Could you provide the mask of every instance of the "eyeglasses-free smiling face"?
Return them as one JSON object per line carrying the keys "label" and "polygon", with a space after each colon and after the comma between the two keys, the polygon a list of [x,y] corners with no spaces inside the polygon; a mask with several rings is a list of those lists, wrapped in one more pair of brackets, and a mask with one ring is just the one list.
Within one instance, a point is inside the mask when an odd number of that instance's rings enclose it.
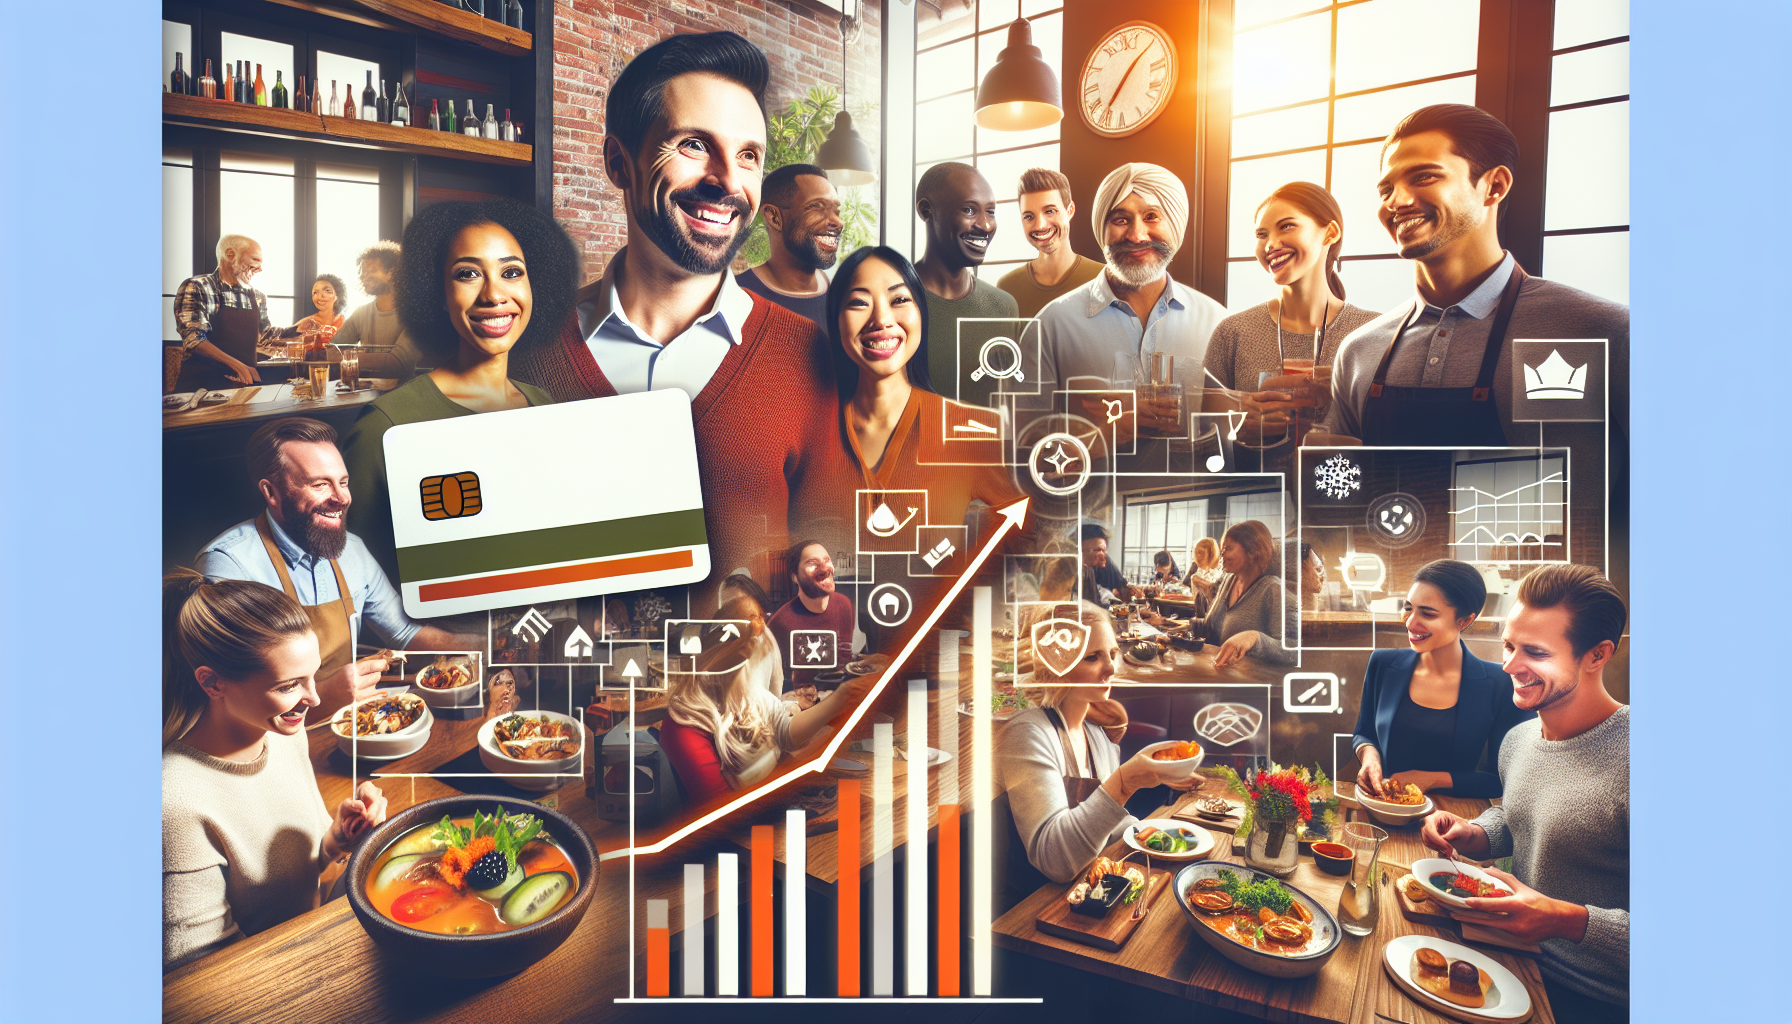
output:
{"label": "eyeglasses-free smiling face", "polygon": [[834,568],[828,550],[820,544],[812,544],[804,548],[795,571],[796,582],[803,594],[816,600],[835,591]]}
{"label": "eyeglasses-free smiling face", "polygon": [[1068,242],[1069,220],[1074,214],[1075,208],[1056,188],[1044,191],[1026,193],[1020,196],[1021,222],[1029,243],[1042,255],[1051,255]]}
{"label": "eyeglasses-free smiling face", "polygon": [[506,353],[526,331],[532,306],[531,285],[520,244],[504,227],[486,222],[462,229],[449,244],[444,272],[446,304],[449,319],[463,344],[490,355]]}
{"label": "eyeglasses-free smiling face", "polygon": [[955,250],[957,255],[950,261],[963,266],[978,266],[984,261],[996,230],[996,205],[992,189],[984,176],[973,171],[957,170],[948,177],[938,192],[938,201],[924,200],[925,206],[920,212],[928,224],[929,250],[942,253]]}
{"label": "eyeglasses-free smiling face", "polygon": [[1415,581],[1403,604],[1403,619],[1411,649],[1421,654],[1447,648],[1456,644],[1461,631],[1472,621],[1472,617],[1459,617],[1440,589],[1431,583]]}
{"label": "eyeglasses-free smiling face", "polygon": [[334,318],[335,308],[338,297],[333,286],[327,281],[320,281],[315,282],[312,291],[312,300],[317,311],[325,316]]}
{"label": "eyeglasses-free smiling face", "polygon": [[262,670],[245,678],[226,680],[204,665],[196,669],[196,678],[211,700],[209,714],[221,714],[235,727],[247,733],[274,732],[288,736],[304,732],[306,711],[320,703],[313,680],[321,662],[317,638],[308,632],[287,639],[265,651]]}
{"label": "eyeglasses-free smiling face", "polygon": [[1321,267],[1330,246],[1337,241],[1338,233],[1335,224],[1321,225],[1287,201],[1276,199],[1269,202],[1259,211],[1255,234],[1255,254],[1260,265],[1270,274],[1277,285],[1288,285],[1305,277]]}
{"label": "eyeglasses-free smiling face", "polygon": [[1573,618],[1564,607],[1530,608],[1518,603],[1507,618],[1502,637],[1504,651],[1502,668],[1512,679],[1514,704],[1521,709],[1539,711],[1571,698],[1577,690],[1583,665],[1601,652],[1599,647],[1576,658],[1568,634]]}
{"label": "eyeglasses-free smiling face", "polygon": [[698,72],[674,77],[663,86],[660,117],[649,128],[636,155],[620,162],[606,150],[606,163],[613,181],[627,192],[631,219],[670,260],[693,276],[722,273],[745,242],[759,201],[766,144],[764,115],[749,89],[719,76]]}
{"label": "eyeglasses-free smiling face", "polygon": [[786,247],[810,270],[824,270],[836,264],[844,222],[841,215],[841,204],[833,185],[824,177],[803,173],[794,179],[795,193],[788,211],[778,211],[782,216],[782,236]]}
{"label": "eyeglasses-free smiling face", "polygon": [[1441,132],[1422,132],[1397,141],[1388,151],[1383,162],[1384,173],[1377,186],[1382,205],[1377,210],[1380,221],[1396,243],[1402,259],[1420,260],[1448,249],[1454,243],[1482,229],[1488,218],[1497,216],[1498,203],[1510,186],[1510,172],[1503,168],[1492,168],[1477,181],[1471,179],[1468,161],[1453,150],[1449,138]]}
{"label": "eyeglasses-free smiling face", "polygon": [[849,358],[863,371],[879,379],[902,372],[920,345],[923,327],[918,306],[908,286],[895,268],[875,256],[862,259],[855,271],[839,315],[841,342]]}
{"label": "eyeglasses-free smiling face", "polygon": [[1171,224],[1163,211],[1136,191],[1122,198],[1109,212],[1106,219],[1103,246],[1109,269],[1124,283],[1133,287],[1142,287],[1158,280],[1165,274],[1174,249],[1170,241]]}

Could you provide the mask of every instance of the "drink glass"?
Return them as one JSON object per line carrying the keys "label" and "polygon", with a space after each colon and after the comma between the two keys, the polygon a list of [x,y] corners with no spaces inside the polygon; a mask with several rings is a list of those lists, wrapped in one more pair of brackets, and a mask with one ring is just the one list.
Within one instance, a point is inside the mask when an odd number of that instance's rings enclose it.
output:
{"label": "drink glass", "polygon": [[[305,339],[301,336],[285,342],[284,353],[289,365],[289,373],[295,373],[304,361],[306,352],[306,344]],[[303,382],[304,378],[297,376],[289,376],[288,383],[295,385]]]}
{"label": "drink glass", "polygon": [[315,363],[308,366],[310,388],[314,400],[321,400],[327,396],[330,367],[328,363]]}
{"label": "drink glass", "polygon": [[1377,826],[1358,822],[1343,825],[1342,843],[1352,850],[1354,856],[1348,878],[1340,895],[1338,919],[1345,932],[1359,937],[1371,934],[1379,916],[1379,849],[1389,834]]}
{"label": "drink glass", "polygon": [[339,365],[339,375],[344,391],[352,391],[358,388],[359,382],[359,353],[352,350],[344,349]]}

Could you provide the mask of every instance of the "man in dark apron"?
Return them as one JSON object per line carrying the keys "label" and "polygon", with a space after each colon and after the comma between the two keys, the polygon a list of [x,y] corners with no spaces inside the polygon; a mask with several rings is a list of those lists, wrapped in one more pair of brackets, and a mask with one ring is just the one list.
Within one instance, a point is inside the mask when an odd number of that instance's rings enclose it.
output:
{"label": "man in dark apron", "polygon": [[259,382],[260,376],[255,368],[257,343],[288,333],[270,325],[265,296],[249,284],[261,269],[262,256],[260,244],[242,235],[225,235],[218,245],[218,270],[188,279],[181,284],[175,296],[175,316],[185,355],[175,390],[218,389]]}

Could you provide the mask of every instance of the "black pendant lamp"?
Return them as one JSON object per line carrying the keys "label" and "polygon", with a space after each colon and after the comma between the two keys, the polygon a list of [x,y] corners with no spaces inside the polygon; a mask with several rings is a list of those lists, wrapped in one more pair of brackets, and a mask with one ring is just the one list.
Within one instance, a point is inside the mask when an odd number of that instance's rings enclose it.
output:
{"label": "black pendant lamp", "polygon": [[995,64],[982,80],[976,96],[976,123],[983,128],[1006,131],[1023,131],[1055,125],[1063,116],[1060,85],[1056,74],[1043,58],[1042,51],[1032,43],[1030,21],[1022,17],[1010,25],[1007,46],[1001,51]]}
{"label": "black pendant lamp", "polygon": [[848,19],[842,17],[842,84],[840,109],[836,116],[834,127],[819,149],[816,162],[827,174],[830,181],[839,187],[868,185],[876,181],[875,165],[868,146],[853,126],[851,116],[846,110]]}

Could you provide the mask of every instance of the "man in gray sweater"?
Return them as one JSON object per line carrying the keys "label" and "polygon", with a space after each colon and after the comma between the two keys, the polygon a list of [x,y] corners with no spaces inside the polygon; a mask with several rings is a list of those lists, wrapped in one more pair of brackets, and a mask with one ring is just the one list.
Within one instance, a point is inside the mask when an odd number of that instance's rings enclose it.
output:
{"label": "man in gray sweater", "polygon": [[1540,965],[1555,1018],[1580,1024],[1628,1020],[1629,930],[1629,709],[1606,692],[1603,675],[1623,634],[1627,612],[1613,584],[1589,566],[1563,564],[1540,567],[1520,582],[1516,604],[1504,628],[1504,669],[1513,679],[1515,705],[1539,716],[1512,729],[1500,751],[1499,772],[1504,788],[1503,802],[1470,822],[1441,810],[1426,818],[1422,839],[1435,850],[1477,858],[1513,857],[1513,873],[1488,869],[1512,887],[1511,897],[1466,900],[1472,911],[1455,914],[1541,945]]}

